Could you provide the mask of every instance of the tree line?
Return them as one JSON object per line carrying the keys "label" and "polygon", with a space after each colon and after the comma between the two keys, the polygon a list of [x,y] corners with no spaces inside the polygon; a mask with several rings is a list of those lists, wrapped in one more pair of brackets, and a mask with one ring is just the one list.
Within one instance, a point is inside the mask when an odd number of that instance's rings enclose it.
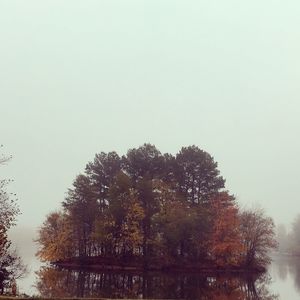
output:
{"label": "tree line", "polygon": [[40,247],[37,254],[42,260],[54,262],[76,259],[85,260],[89,259],[95,262],[101,258],[108,263],[113,259],[132,262],[142,262],[144,267],[163,264],[174,265],[182,264],[186,265],[205,264],[223,267],[230,266],[263,267],[269,263],[268,251],[276,247],[274,236],[274,224],[271,218],[267,217],[261,209],[241,210],[234,196],[225,189],[225,180],[220,174],[217,164],[211,155],[196,146],[183,147],[176,155],[161,153],[154,145],[145,144],[139,147],[128,150],[127,155],[119,156],[115,151],[96,154],[94,160],[88,163],[83,173],[77,176],[62,203],[62,209],[49,214],[39,230],[38,243]]}

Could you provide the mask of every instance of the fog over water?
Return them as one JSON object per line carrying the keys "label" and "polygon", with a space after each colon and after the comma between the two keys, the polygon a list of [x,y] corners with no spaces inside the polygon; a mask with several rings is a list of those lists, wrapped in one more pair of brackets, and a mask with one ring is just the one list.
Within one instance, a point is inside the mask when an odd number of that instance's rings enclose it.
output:
{"label": "fog over water", "polygon": [[236,0],[222,1],[136,0],[118,1],[112,0],[98,1],[94,0],[78,1],[65,0],[23,1],[12,0],[0,2],[0,34],[1,38],[0,57],[0,144],[4,144],[3,153],[14,156],[12,161],[0,170],[0,176],[14,180],[9,189],[17,195],[22,214],[18,218],[18,223],[11,235],[29,265],[35,251],[33,240],[37,229],[50,211],[58,209],[75,176],[84,170],[85,165],[97,152],[115,150],[121,154],[146,142],[154,143],[162,152],[176,153],[182,146],[195,144],[213,155],[226,182],[226,187],[236,195],[241,205],[260,205],[279,223],[289,224],[300,211],[299,198],[300,103],[299,98],[300,2],[295,0],[279,1],[268,0],[243,2]]}

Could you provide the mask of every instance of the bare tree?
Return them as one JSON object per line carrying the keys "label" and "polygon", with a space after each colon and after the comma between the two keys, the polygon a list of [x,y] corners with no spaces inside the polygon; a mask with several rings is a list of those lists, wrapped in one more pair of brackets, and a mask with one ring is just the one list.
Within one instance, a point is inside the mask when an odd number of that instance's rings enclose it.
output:
{"label": "bare tree", "polygon": [[265,267],[270,261],[269,252],[277,247],[277,243],[275,237],[275,226],[272,218],[266,216],[262,209],[256,208],[257,209],[247,210],[241,213],[241,229],[243,238],[244,248],[244,262],[247,267],[251,266],[258,267]]}
{"label": "bare tree", "polygon": [[[8,237],[8,231],[11,226],[15,225],[16,218],[19,213],[19,209],[15,199],[13,199],[13,195],[8,192],[6,188],[9,180],[4,179],[0,179],[0,294],[3,294],[8,286],[17,279],[24,275],[26,273],[26,269],[16,251],[11,246],[11,242]],[[12,158],[0,154],[0,165],[2,165],[8,161]]]}

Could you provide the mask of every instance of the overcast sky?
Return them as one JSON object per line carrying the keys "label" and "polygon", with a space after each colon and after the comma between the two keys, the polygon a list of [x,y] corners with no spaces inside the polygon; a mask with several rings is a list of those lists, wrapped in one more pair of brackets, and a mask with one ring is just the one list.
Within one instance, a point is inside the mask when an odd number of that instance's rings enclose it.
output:
{"label": "overcast sky", "polygon": [[236,195],[242,205],[260,204],[279,223],[289,223],[300,211],[299,179],[300,155],[300,57],[300,0],[203,1],[151,0],[93,0],[76,1],[72,0],[0,1],[0,144],[4,145],[2,152],[13,156],[13,160],[1,169],[0,176],[15,179],[9,190],[17,193],[22,214],[19,218],[18,231],[39,226],[50,211],[57,209],[76,175],[84,170],[85,165],[97,152],[116,150],[122,155],[130,148],[149,142],[154,144],[163,152],[175,153],[183,146],[194,144],[209,152],[219,164],[219,169],[227,181],[227,188]]}

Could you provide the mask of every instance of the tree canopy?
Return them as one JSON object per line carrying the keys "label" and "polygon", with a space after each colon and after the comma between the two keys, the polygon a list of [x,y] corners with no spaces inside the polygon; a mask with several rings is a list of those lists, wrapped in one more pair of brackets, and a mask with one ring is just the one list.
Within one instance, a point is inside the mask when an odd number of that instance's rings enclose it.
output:
{"label": "tree canopy", "polygon": [[[249,254],[246,247],[247,227],[253,225],[246,221],[246,214],[241,214],[234,196],[225,189],[225,180],[220,174],[217,163],[210,154],[196,146],[183,147],[176,155],[161,153],[154,145],[145,144],[139,147],[128,150],[126,155],[120,156],[114,152],[96,154],[94,160],[87,164],[84,172],[76,177],[62,204],[62,210],[50,214],[40,229],[38,241],[40,246],[38,256],[45,261],[57,261],[75,258],[83,259],[90,258],[110,258],[143,263],[144,267],[162,264],[189,264],[210,262],[217,266],[236,266],[249,263]],[[254,266],[257,258],[263,266],[266,262],[263,255],[274,246],[272,225],[262,213],[256,226],[264,226],[267,222],[269,230],[261,233],[265,242],[260,249],[262,255],[255,255],[251,262]]]}

